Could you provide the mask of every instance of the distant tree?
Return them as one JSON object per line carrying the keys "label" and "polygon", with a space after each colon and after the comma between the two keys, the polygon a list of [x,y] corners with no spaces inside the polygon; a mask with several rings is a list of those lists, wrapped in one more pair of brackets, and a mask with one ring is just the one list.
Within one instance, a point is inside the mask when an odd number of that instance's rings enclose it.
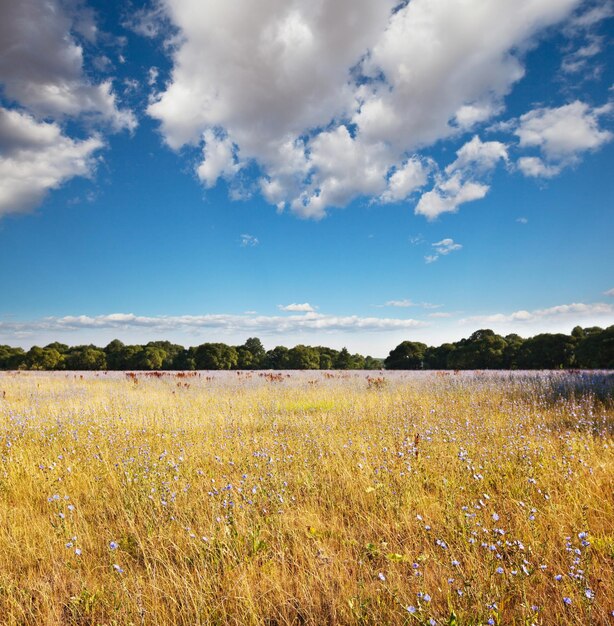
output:
{"label": "distant tree", "polygon": [[244,348],[251,353],[252,357],[252,365],[251,369],[257,369],[261,368],[263,363],[266,356],[266,351],[260,339],[256,337],[252,337],[247,339],[243,345],[243,349]]}
{"label": "distant tree", "polygon": [[333,365],[335,369],[346,370],[352,368],[352,357],[346,347],[343,347],[341,351],[337,355],[334,361]]}
{"label": "distant tree", "polygon": [[185,351],[183,346],[166,341],[153,341],[146,344],[145,348],[155,348],[164,351],[164,357],[161,366],[150,368],[153,369],[162,369],[166,370],[175,369],[175,361],[180,361]]}
{"label": "distant tree", "polygon": [[537,335],[526,340],[518,351],[517,359],[518,367],[522,369],[559,369],[573,367],[575,360],[575,339],[569,335],[561,334],[550,334],[546,333]]}
{"label": "distant tree", "polygon": [[395,370],[413,370],[422,369],[423,367],[427,346],[422,342],[404,341],[391,351],[384,362],[386,369]]}
{"label": "distant tree", "polygon": [[104,349],[106,356],[108,370],[121,370],[125,368],[124,355],[125,344],[118,339],[113,339]]}
{"label": "distant tree", "polygon": [[455,349],[455,345],[451,343],[445,343],[438,347],[428,347],[425,352],[424,359],[424,369],[435,370],[444,370],[449,368],[448,361],[448,357]]}
{"label": "distant tree", "polygon": [[0,345],[0,370],[16,370],[24,362],[25,356],[25,351],[21,348],[14,348],[7,345]]}
{"label": "distant tree", "polygon": [[289,349],[284,346],[277,346],[267,352],[264,361],[264,368],[267,369],[280,370],[289,368]]}
{"label": "distant tree", "polygon": [[164,364],[167,359],[167,352],[161,348],[151,345],[147,345],[135,355],[134,364],[134,369],[145,370],[158,370],[163,369]]}
{"label": "distant tree", "polygon": [[70,348],[67,344],[57,342],[53,342],[45,346],[46,349],[54,349],[58,351],[59,353],[63,355],[69,352]]}
{"label": "distant tree", "polygon": [[228,370],[236,368],[238,361],[238,353],[235,347],[222,343],[206,343],[200,345],[195,348],[195,364],[197,369],[212,370]]}
{"label": "distant tree", "polygon": [[505,336],[506,346],[503,351],[502,367],[506,369],[515,369],[518,367],[517,362],[517,356],[525,340],[517,334],[510,334]]}
{"label": "distant tree", "polygon": [[107,365],[106,360],[106,355],[104,351],[94,346],[77,346],[69,350],[65,357],[65,368],[69,370],[101,370],[106,369]]}
{"label": "distant tree", "polygon": [[378,359],[370,356],[366,356],[364,364],[364,370],[370,370],[381,369],[384,367],[384,363],[383,359]]}
{"label": "distant tree", "polygon": [[583,329],[582,338],[577,341],[575,349],[577,367],[593,369],[610,369],[614,368],[614,325],[604,329],[595,327],[588,329]]}
{"label": "distant tree", "polygon": [[288,351],[288,369],[304,370],[311,369],[319,369],[320,357],[319,352],[315,348],[299,344]]}
{"label": "distant tree", "polygon": [[63,364],[63,356],[56,349],[50,348],[42,348],[34,345],[26,354],[24,359],[24,363],[27,368],[33,370],[48,370],[61,369]]}
{"label": "distant tree", "polygon": [[448,357],[448,365],[453,369],[497,369],[503,367],[503,354],[507,344],[504,338],[496,334],[491,329],[482,329],[475,332],[467,339],[463,339],[457,343],[455,349]]}
{"label": "distant tree", "polygon": [[330,355],[331,354],[319,352],[319,370],[328,370],[333,369],[333,361]]}

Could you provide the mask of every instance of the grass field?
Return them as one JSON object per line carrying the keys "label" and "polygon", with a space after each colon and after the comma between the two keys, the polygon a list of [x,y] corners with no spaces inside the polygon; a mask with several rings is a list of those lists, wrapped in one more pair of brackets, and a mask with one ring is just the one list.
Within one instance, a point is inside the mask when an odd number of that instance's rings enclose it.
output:
{"label": "grass field", "polygon": [[0,373],[0,624],[159,625],[234,624],[259,625],[304,624],[482,624],[606,625],[614,622],[614,376],[603,373],[368,373],[362,372],[202,373],[194,375]]}

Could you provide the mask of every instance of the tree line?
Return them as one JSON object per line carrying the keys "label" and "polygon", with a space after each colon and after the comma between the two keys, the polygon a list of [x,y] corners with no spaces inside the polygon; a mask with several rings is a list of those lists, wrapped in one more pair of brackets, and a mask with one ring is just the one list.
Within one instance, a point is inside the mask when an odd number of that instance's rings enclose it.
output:
{"label": "tree line", "polygon": [[380,359],[321,346],[298,345],[292,348],[279,346],[267,351],[258,338],[249,338],[243,345],[233,346],[222,343],[204,343],[198,346],[186,348],[168,341],[153,341],[143,345],[127,345],[116,339],[103,348],[92,345],[69,346],[58,342],[51,343],[43,347],[35,346],[26,351],[21,348],[0,344],[0,370],[246,370],[267,369],[278,370],[379,369],[383,367],[390,370],[401,369],[549,369],[570,368],[593,369],[614,369],[614,325],[604,329],[598,327],[582,328],[578,326],[569,334],[541,334],[525,339],[516,334],[502,336],[489,329],[478,330],[469,337],[454,343],[445,343],[437,347],[432,347],[420,342],[404,341],[391,351],[386,359]]}
{"label": "tree line", "polygon": [[267,351],[258,338],[250,338],[241,346],[234,346],[223,343],[205,343],[195,347],[186,348],[168,341],[153,341],[143,345],[127,345],[116,338],[103,348],[92,345],[69,346],[58,342],[51,343],[43,347],[35,346],[28,351],[0,344],[0,370],[216,370],[295,369],[299,370],[314,369],[378,369],[383,367],[383,360],[351,353],[345,348],[338,350],[322,346],[298,345],[292,348],[279,346]]}
{"label": "tree line", "polygon": [[384,362],[386,369],[450,369],[454,370],[477,369],[614,369],[614,325],[604,329],[597,327],[583,328],[576,326],[569,335],[545,333],[525,339],[516,334],[502,336],[489,329],[478,330],[469,337],[454,343],[445,343],[438,347],[430,347],[421,342],[404,341],[391,351]]}

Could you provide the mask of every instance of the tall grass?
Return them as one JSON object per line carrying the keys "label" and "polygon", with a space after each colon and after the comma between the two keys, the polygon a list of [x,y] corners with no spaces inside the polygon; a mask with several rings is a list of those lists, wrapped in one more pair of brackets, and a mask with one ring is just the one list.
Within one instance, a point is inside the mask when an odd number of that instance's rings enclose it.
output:
{"label": "tall grass", "polygon": [[389,373],[295,373],[276,375],[240,373],[150,376],[13,373],[0,375],[0,623],[5,624],[142,625],[246,624],[256,626],[290,624],[493,624],[596,625],[612,623],[614,607],[614,381],[605,374]]}

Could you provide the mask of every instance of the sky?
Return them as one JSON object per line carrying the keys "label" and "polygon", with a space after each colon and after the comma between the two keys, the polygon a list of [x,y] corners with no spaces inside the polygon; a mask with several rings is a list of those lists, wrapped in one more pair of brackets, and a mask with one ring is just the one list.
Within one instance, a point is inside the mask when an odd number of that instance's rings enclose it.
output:
{"label": "sky", "polygon": [[52,342],[104,345],[116,337],[129,344],[166,339],[188,346],[216,340],[237,345],[256,335],[268,347],[299,344],[323,345],[383,357],[404,339],[436,345],[460,339],[481,328],[524,336],[614,324],[614,74],[613,59],[614,2],[601,0],[181,0],[122,1],[105,0],[0,0],[0,343],[27,348]]}

